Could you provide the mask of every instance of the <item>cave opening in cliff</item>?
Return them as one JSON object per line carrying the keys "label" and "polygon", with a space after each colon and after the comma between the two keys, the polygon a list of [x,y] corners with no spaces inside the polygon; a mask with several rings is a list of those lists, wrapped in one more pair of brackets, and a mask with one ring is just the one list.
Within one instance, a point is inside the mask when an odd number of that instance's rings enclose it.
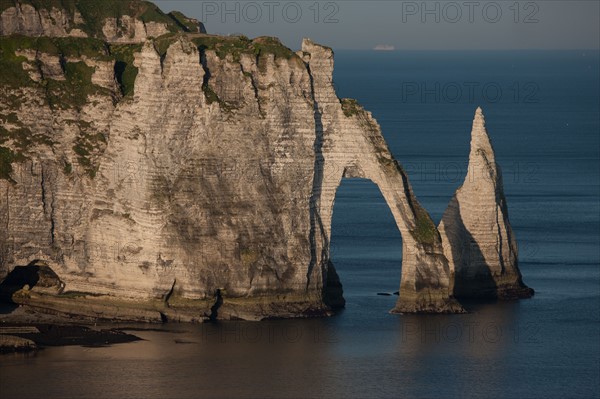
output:
{"label": "cave opening in cliff", "polygon": [[12,298],[13,294],[22,289],[30,290],[37,286],[46,287],[55,287],[58,289],[64,287],[58,275],[43,261],[35,260],[24,266],[16,266],[4,279],[0,284],[0,303],[9,304],[14,304]]}
{"label": "cave opening in cliff", "polygon": [[400,281],[402,256],[402,239],[392,214],[379,189],[374,183],[366,179],[354,179],[344,178],[336,194],[331,228],[330,256],[342,283],[347,308],[358,306],[364,301],[369,301],[367,306],[374,306],[370,298],[377,297],[381,300],[382,312],[387,312],[397,298],[384,298],[397,293]]}

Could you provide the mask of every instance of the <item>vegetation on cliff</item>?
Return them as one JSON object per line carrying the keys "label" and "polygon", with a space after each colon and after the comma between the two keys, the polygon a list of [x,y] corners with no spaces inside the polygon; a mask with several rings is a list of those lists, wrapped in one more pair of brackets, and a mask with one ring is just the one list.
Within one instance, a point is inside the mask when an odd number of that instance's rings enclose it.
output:
{"label": "vegetation on cliff", "polygon": [[170,16],[184,31],[192,33],[205,33],[202,28],[199,22],[195,19],[189,18],[182,13],[178,11],[173,11],[168,14],[169,18]]}
{"label": "vegetation on cliff", "polygon": [[11,175],[12,171],[12,164],[15,160],[15,155],[13,151],[9,148],[4,147],[0,146],[0,178],[5,180],[12,181]]}
{"label": "vegetation on cliff", "polygon": [[350,117],[354,116],[359,114],[363,109],[360,105],[357,100],[348,98],[343,98],[342,100],[341,98],[342,109],[344,113],[345,116]]}
{"label": "vegetation on cliff", "polygon": [[[59,58],[66,80],[76,84],[78,89],[88,92],[92,85],[91,80],[93,68],[86,68],[82,65],[73,65],[81,62],[72,62],[73,59],[80,59],[84,57],[102,61],[106,61],[111,59],[107,51],[106,45],[100,40],[88,38],[65,38],[31,37],[15,35],[1,40],[0,43],[0,67],[4,71],[0,76],[0,85],[7,87],[16,88],[42,86],[46,86],[51,79],[46,79],[43,75],[40,82],[36,82],[25,69],[25,64],[29,63],[30,70],[38,69],[42,66],[39,60],[31,61],[24,55],[28,50],[33,57],[41,53]],[[47,89],[52,92],[52,86]]]}
{"label": "vegetation on cliff", "polygon": [[[0,109],[0,119],[16,127],[1,128],[0,142],[11,147],[2,147],[0,164],[0,178],[9,180],[13,163],[27,159],[27,152],[36,144],[52,145],[52,141],[42,134],[34,135],[23,127],[14,111],[19,109],[24,88],[36,90],[47,105],[53,110],[72,110],[79,111],[89,102],[90,96],[99,95],[110,96],[116,100],[133,96],[138,69],[134,64],[135,54],[141,51],[143,44],[110,44],[94,38],[71,38],[31,37],[16,35],[4,38],[0,43],[0,68],[4,71],[0,76],[1,95],[8,109]],[[205,35],[191,38],[200,51],[215,50],[217,56],[224,59],[230,54],[234,61],[239,61],[242,53],[258,57],[260,68],[261,59],[266,60],[266,55],[271,54],[276,58],[291,59],[296,55],[275,38],[260,38],[252,40],[242,36],[226,37]],[[92,160],[103,151],[106,144],[104,137],[87,135],[84,121],[77,121],[81,132],[73,148],[77,161],[90,177],[94,177],[98,168]],[[113,93],[109,89],[94,84],[92,79],[95,69],[89,61],[105,61],[114,63],[114,76],[120,87],[120,93]],[[60,78],[44,75],[42,59],[37,58],[42,54],[54,57],[59,60],[62,74]],[[170,45],[180,38],[180,34],[170,33],[154,40],[156,50],[163,58]],[[232,106],[219,98],[216,92],[207,84],[203,87],[208,104],[217,102],[223,110],[230,111]],[[65,162],[65,174],[71,174],[72,164]]]}
{"label": "vegetation on cliff", "polygon": [[[106,139],[102,133],[92,133],[82,132],[82,134],[77,138],[76,143],[73,147],[73,150],[77,156],[77,160],[79,164],[89,176],[89,177],[94,178],[99,167],[93,163],[92,159],[95,155],[103,153],[107,143]],[[65,173],[70,175],[70,169],[68,165],[65,165]]]}
{"label": "vegetation on cliff", "polygon": [[[260,37],[252,40],[244,36],[218,36],[199,33],[202,29],[198,22],[178,12],[164,13],[152,3],[139,0],[19,0],[3,0],[0,4],[0,13],[10,7],[28,4],[39,10],[51,11],[61,10],[69,21],[70,28],[79,28],[90,36],[86,38],[74,37],[56,37],[12,35],[3,37],[0,43],[0,94],[4,106],[0,108],[0,118],[4,122],[0,135],[0,144],[4,145],[0,154],[0,179],[10,179],[13,163],[28,159],[28,153],[39,145],[53,146],[52,140],[43,133],[33,134],[19,119],[18,111],[27,98],[41,100],[52,110],[79,114],[95,95],[110,97],[115,103],[133,96],[138,69],[134,64],[135,54],[141,52],[143,43],[109,43],[104,40],[102,29],[108,18],[116,18],[118,27],[122,26],[123,16],[130,16],[146,23],[153,22],[164,23],[170,32],[153,39],[155,48],[163,59],[171,45],[185,36],[197,46],[200,52],[213,50],[220,59],[231,59],[235,62],[239,62],[243,53],[256,58],[260,71],[265,73],[269,59],[303,61],[275,37]],[[91,134],[86,122],[78,116],[72,122],[78,126],[79,133],[72,146],[73,157],[90,177],[94,177],[97,170],[93,160],[105,150],[106,139],[103,135]],[[99,62],[112,63],[119,91],[100,86],[93,79]],[[207,81],[203,88],[208,104],[217,102],[223,111],[230,111],[236,106],[222,100]],[[73,164],[63,159],[65,174],[73,173]]]}
{"label": "vegetation on cliff", "polygon": [[427,211],[418,204],[416,204],[414,208],[416,219],[416,224],[415,228],[411,232],[414,238],[419,242],[425,244],[434,244],[439,236],[438,231],[430,216]]}
{"label": "vegetation on cliff", "polygon": [[293,51],[282,44],[277,38],[271,37],[259,37],[252,40],[245,36],[226,36],[228,37],[207,35],[204,36],[191,38],[194,43],[201,51],[208,50],[214,50],[218,57],[225,60],[230,54],[235,62],[239,62],[243,53],[257,57],[265,56],[271,54],[277,59],[291,59],[298,56]]}
{"label": "vegetation on cliff", "polygon": [[9,114],[8,118],[2,117],[3,123],[7,122],[18,127],[8,131],[4,126],[0,127],[0,145],[8,145],[11,147],[0,146],[0,179],[12,181],[10,175],[12,172],[12,164],[16,162],[22,162],[27,159],[31,148],[37,145],[46,145],[50,146],[53,144],[49,137],[41,133],[34,133],[12,117],[16,114]]}
{"label": "vegetation on cliff", "polygon": [[[37,10],[43,10],[50,11],[54,9],[62,10],[66,11],[71,23],[71,27],[80,29],[86,33],[91,37],[103,37],[102,29],[107,18],[116,18],[119,25],[123,16],[129,16],[140,20],[145,23],[152,22],[162,23],[166,25],[167,29],[171,31],[185,31],[180,26],[178,21],[171,16],[162,12],[159,7],[148,1],[135,0],[25,0],[3,0],[0,3],[0,12],[10,7],[27,4],[32,6]],[[77,23],[75,17],[77,11],[80,15],[84,23]]]}

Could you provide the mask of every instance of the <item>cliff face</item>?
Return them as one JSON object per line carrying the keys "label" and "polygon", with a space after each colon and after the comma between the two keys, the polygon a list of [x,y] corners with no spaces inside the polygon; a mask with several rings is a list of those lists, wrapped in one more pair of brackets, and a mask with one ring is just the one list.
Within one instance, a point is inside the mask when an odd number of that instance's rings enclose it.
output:
{"label": "cliff face", "polygon": [[[337,98],[332,82],[333,51],[306,39],[296,54],[272,38],[221,37],[179,30],[139,43],[124,43],[102,29],[103,36],[78,38],[12,36],[1,41],[1,68],[11,72],[0,76],[0,117],[4,122],[0,134],[0,280],[18,265],[48,269],[56,274],[56,290],[20,290],[11,297],[18,302],[51,310],[112,319],[158,320],[254,319],[322,314],[343,303],[341,285],[329,256],[332,211],[336,191],[343,177],[368,177],[379,186],[403,237],[403,258],[400,296],[394,312],[462,312],[462,308],[452,297],[451,271],[439,232],[412,192],[408,178],[388,149],[377,123],[355,100]],[[18,32],[27,34],[38,25],[25,23]],[[74,0],[80,11],[88,0]],[[107,27],[109,17],[96,26]]]}
{"label": "cliff face", "polygon": [[473,124],[468,173],[463,184],[457,191],[444,214],[439,227],[444,243],[444,247],[454,278],[453,292],[457,297],[472,298],[502,298],[506,299],[531,297],[534,291],[524,285],[518,266],[518,248],[508,217],[508,208],[504,194],[501,171],[495,160],[495,155],[485,127],[485,120],[480,107],[476,112]]}

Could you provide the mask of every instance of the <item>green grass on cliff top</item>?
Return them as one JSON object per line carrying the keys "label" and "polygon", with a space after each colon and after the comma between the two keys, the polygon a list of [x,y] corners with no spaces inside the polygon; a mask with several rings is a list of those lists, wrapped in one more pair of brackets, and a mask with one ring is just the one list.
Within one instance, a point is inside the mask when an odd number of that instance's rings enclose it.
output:
{"label": "green grass on cliff top", "polygon": [[231,54],[234,61],[239,62],[241,55],[246,54],[257,56],[272,54],[277,58],[290,59],[297,56],[293,51],[282,44],[277,38],[271,37],[259,37],[252,40],[245,36],[217,36],[208,35],[204,36],[191,38],[193,43],[201,50],[214,50],[219,58],[224,59]]}
{"label": "green grass on cliff top", "polygon": [[67,37],[62,38],[46,37],[33,37],[18,35],[14,35],[9,37],[4,37],[0,42],[0,51],[2,51],[2,58],[12,57],[17,50],[33,50],[56,56],[71,57],[86,57],[101,60],[110,60],[107,47],[105,43],[99,39]]}
{"label": "green grass on cliff top", "polygon": [[[52,141],[45,134],[32,131],[23,126],[14,112],[20,108],[22,101],[22,89],[27,88],[35,90],[51,109],[81,109],[88,101],[90,95],[97,94],[112,95],[108,90],[92,83],[93,67],[88,66],[85,62],[72,60],[84,56],[101,60],[111,60],[104,42],[95,39],[77,38],[57,38],[13,36],[0,41],[0,87],[2,91],[0,99],[8,108],[0,118],[4,124],[0,128],[0,149],[0,179],[11,181],[12,165],[28,158],[37,145],[53,145]],[[29,62],[29,67],[35,70],[39,66],[37,61],[28,62],[26,57],[15,54],[25,50],[36,52],[43,52],[60,58],[63,71],[64,80],[45,78],[38,82],[34,81],[23,67],[23,63]],[[89,161],[90,157],[79,156],[78,160],[92,177],[96,169]],[[9,131],[5,127],[6,122],[16,126]]]}
{"label": "green grass on cliff top", "polygon": [[[31,37],[15,35],[4,38],[0,41],[0,85],[13,88],[34,87],[39,84],[30,79],[29,75],[23,68],[23,62],[27,61],[26,57],[15,55],[19,51],[28,50],[40,52],[59,57],[64,60],[68,59],[85,57],[101,61],[115,61],[115,72],[117,80],[121,86],[123,95],[128,96],[133,94],[135,80],[138,70],[133,64],[135,53],[141,50],[142,44],[122,45],[109,45],[99,39],[89,38],[65,38]],[[72,83],[71,88],[74,92],[71,101],[67,101],[64,105],[83,105],[86,96],[100,89],[91,83],[92,68],[77,63],[63,62],[64,70],[67,83]],[[46,89],[60,88],[61,84],[53,82]],[[79,64],[76,68],[72,64]]]}
{"label": "green grass on cliff top", "polygon": [[[96,39],[80,38],[59,38],[12,36],[0,41],[0,85],[8,88],[19,89],[25,87],[42,87],[47,95],[48,104],[54,108],[63,108],[83,106],[87,100],[87,96],[103,89],[95,85],[92,82],[93,67],[89,67],[82,61],[76,62],[68,61],[73,58],[79,58],[83,56],[100,60],[111,60],[104,43]],[[40,82],[36,82],[31,79],[28,72],[24,70],[23,65],[27,58],[17,55],[18,51],[26,50],[49,54],[60,58],[63,69],[65,80],[44,79]],[[36,61],[32,61],[29,66],[36,68]]]}
{"label": "green grass on cliff top", "polygon": [[187,32],[196,33],[200,31],[200,26],[194,21],[186,16],[182,13],[178,11],[171,11],[168,15],[181,27]]}
{"label": "green grass on cliff top", "polygon": [[[155,47],[163,57],[169,46],[179,38],[179,33],[196,27],[180,25],[190,23],[182,13],[163,14],[154,4],[145,1],[133,0],[0,0],[0,12],[18,3],[31,5],[37,9],[49,10],[53,8],[66,10],[72,21],[77,9],[86,23],[76,26],[89,34],[91,38],[72,38],[31,37],[16,35],[1,38],[0,44],[0,85],[4,90],[2,101],[15,111],[21,104],[20,96],[21,89],[29,87],[39,89],[51,109],[82,108],[92,94],[110,94],[107,89],[94,85],[92,79],[94,68],[74,59],[86,58],[114,62],[115,76],[125,97],[133,96],[138,69],[133,65],[135,53],[141,51],[142,44],[109,44],[93,37],[102,37],[102,27],[106,18],[128,15],[146,22],[152,21],[165,23],[171,32],[155,40]],[[219,58],[224,59],[231,55],[237,63],[243,53],[257,57],[260,70],[264,72],[268,55],[272,54],[277,59],[299,59],[294,52],[282,44],[277,38],[261,37],[251,40],[244,36],[227,37],[208,35],[194,35],[191,39],[200,50],[214,50]],[[27,159],[28,151],[38,144],[53,145],[44,135],[36,135],[23,127],[9,132],[3,128],[0,135],[0,143],[11,147],[0,147],[0,178],[11,181],[12,165]],[[44,53],[60,58],[65,80],[44,79],[40,82],[33,81],[24,66],[34,70],[40,67],[39,61],[31,61],[16,52],[26,50]],[[85,133],[78,140],[73,147],[79,163],[94,178],[97,168],[91,161],[96,153],[101,152],[106,143],[103,138]],[[218,101],[223,107],[228,108],[208,86],[204,88],[209,102]],[[71,164],[65,166],[65,170],[71,172]],[[14,115],[8,114],[5,119]]]}
{"label": "green grass on cliff top", "polygon": [[0,13],[9,7],[13,7],[18,2],[22,4],[28,4],[39,10],[41,9],[50,10],[54,8],[66,10],[71,20],[74,20],[75,10],[79,11],[85,23],[78,25],[73,24],[73,26],[81,29],[89,35],[93,37],[102,37],[102,28],[107,18],[118,18],[125,15],[138,18],[144,22],[153,22],[164,23],[170,31],[183,31],[176,20],[168,15],[163,13],[157,6],[150,2],[139,0],[0,0]]}

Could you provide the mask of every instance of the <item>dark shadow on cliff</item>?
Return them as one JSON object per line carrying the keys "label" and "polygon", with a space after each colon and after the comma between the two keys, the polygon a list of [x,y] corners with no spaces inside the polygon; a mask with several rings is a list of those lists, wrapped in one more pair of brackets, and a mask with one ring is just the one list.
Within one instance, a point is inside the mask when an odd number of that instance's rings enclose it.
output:
{"label": "dark shadow on cliff", "polygon": [[324,301],[330,308],[335,309],[340,309],[344,308],[346,302],[343,296],[343,286],[334,265],[330,259],[328,262],[325,291],[324,294]]}
{"label": "dark shadow on cliff", "polygon": [[[329,242],[319,212],[324,169],[323,140],[324,131],[322,119],[322,114],[315,96],[314,80],[309,66],[307,65],[310,77],[312,96],[314,100],[314,110],[315,132],[314,152],[315,154],[313,183],[309,206],[310,208],[310,230],[309,239],[311,250],[311,258],[307,272],[307,289],[309,288],[311,276],[317,264],[317,228],[324,242],[322,250],[321,259],[328,259],[328,252]],[[327,276],[323,275],[323,281],[327,281]]]}
{"label": "dark shadow on cliff", "polygon": [[210,308],[211,312],[209,316],[209,320],[212,322],[216,322],[218,319],[218,311],[220,307],[221,307],[223,303],[223,299],[222,294],[220,289],[216,290],[215,298],[215,302],[213,306]]}
{"label": "dark shadow on cliff", "polygon": [[314,147],[315,155],[313,183],[310,201],[310,222],[311,226],[309,239],[311,247],[311,259],[307,273],[307,288],[310,283],[310,278],[317,262],[317,229],[324,241],[323,253],[326,251],[327,239],[319,212],[324,169],[324,157],[322,152],[323,140],[323,127],[321,119],[321,114],[318,108],[318,104],[315,100],[315,125],[316,135]]}
{"label": "dark shadow on cliff", "polygon": [[[511,273],[515,273],[516,281],[512,287],[502,287],[497,293],[499,299],[508,300],[513,300],[531,298],[535,293],[534,289],[529,287],[523,282],[523,278],[520,270],[518,266],[518,257],[515,261],[515,266],[513,271],[511,267]],[[506,218],[507,227],[506,230],[506,240],[509,244],[513,242],[513,232],[508,221],[508,204],[503,189],[504,186],[501,165],[496,164],[498,179],[498,184],[496,190],[496,203],[499,203],[503,214]],[[503,272],[506,273],[506,266],[504,262],[504,258],[500,256],[501,267]],[[499,240],[500,247],[499,252],[503,251],[502,245],[504,240]]]}
{"label": "dark shadow on cliff", "polygon": [[[467,309],[471,303],[492,302],[497,301],[497,284],[479,246],[465,226],[455,196],[451,201],[449,205],[454,207],[458,213],[457,217],[454,219],[457,225],[451,227],[459,232],[459,236],[454,238],[461,240],[463,245],[458,246],[453,244],[451,247],[453,260],[455,265],[460,264],[464,266],[462,273],[455,270],[453,292],[456,299]],[[475,268],[475,273],[468,273]]]}
{"label": "dark shadow on cliff", "polygon": [[122,95],[124,96],[127,94],[127,90],[126,85],[124,81],[124,76],[126,71],[127,65],[127,63],[122,61],[117,61],[114,66],[114,75],[119,85],[120,90]]}

